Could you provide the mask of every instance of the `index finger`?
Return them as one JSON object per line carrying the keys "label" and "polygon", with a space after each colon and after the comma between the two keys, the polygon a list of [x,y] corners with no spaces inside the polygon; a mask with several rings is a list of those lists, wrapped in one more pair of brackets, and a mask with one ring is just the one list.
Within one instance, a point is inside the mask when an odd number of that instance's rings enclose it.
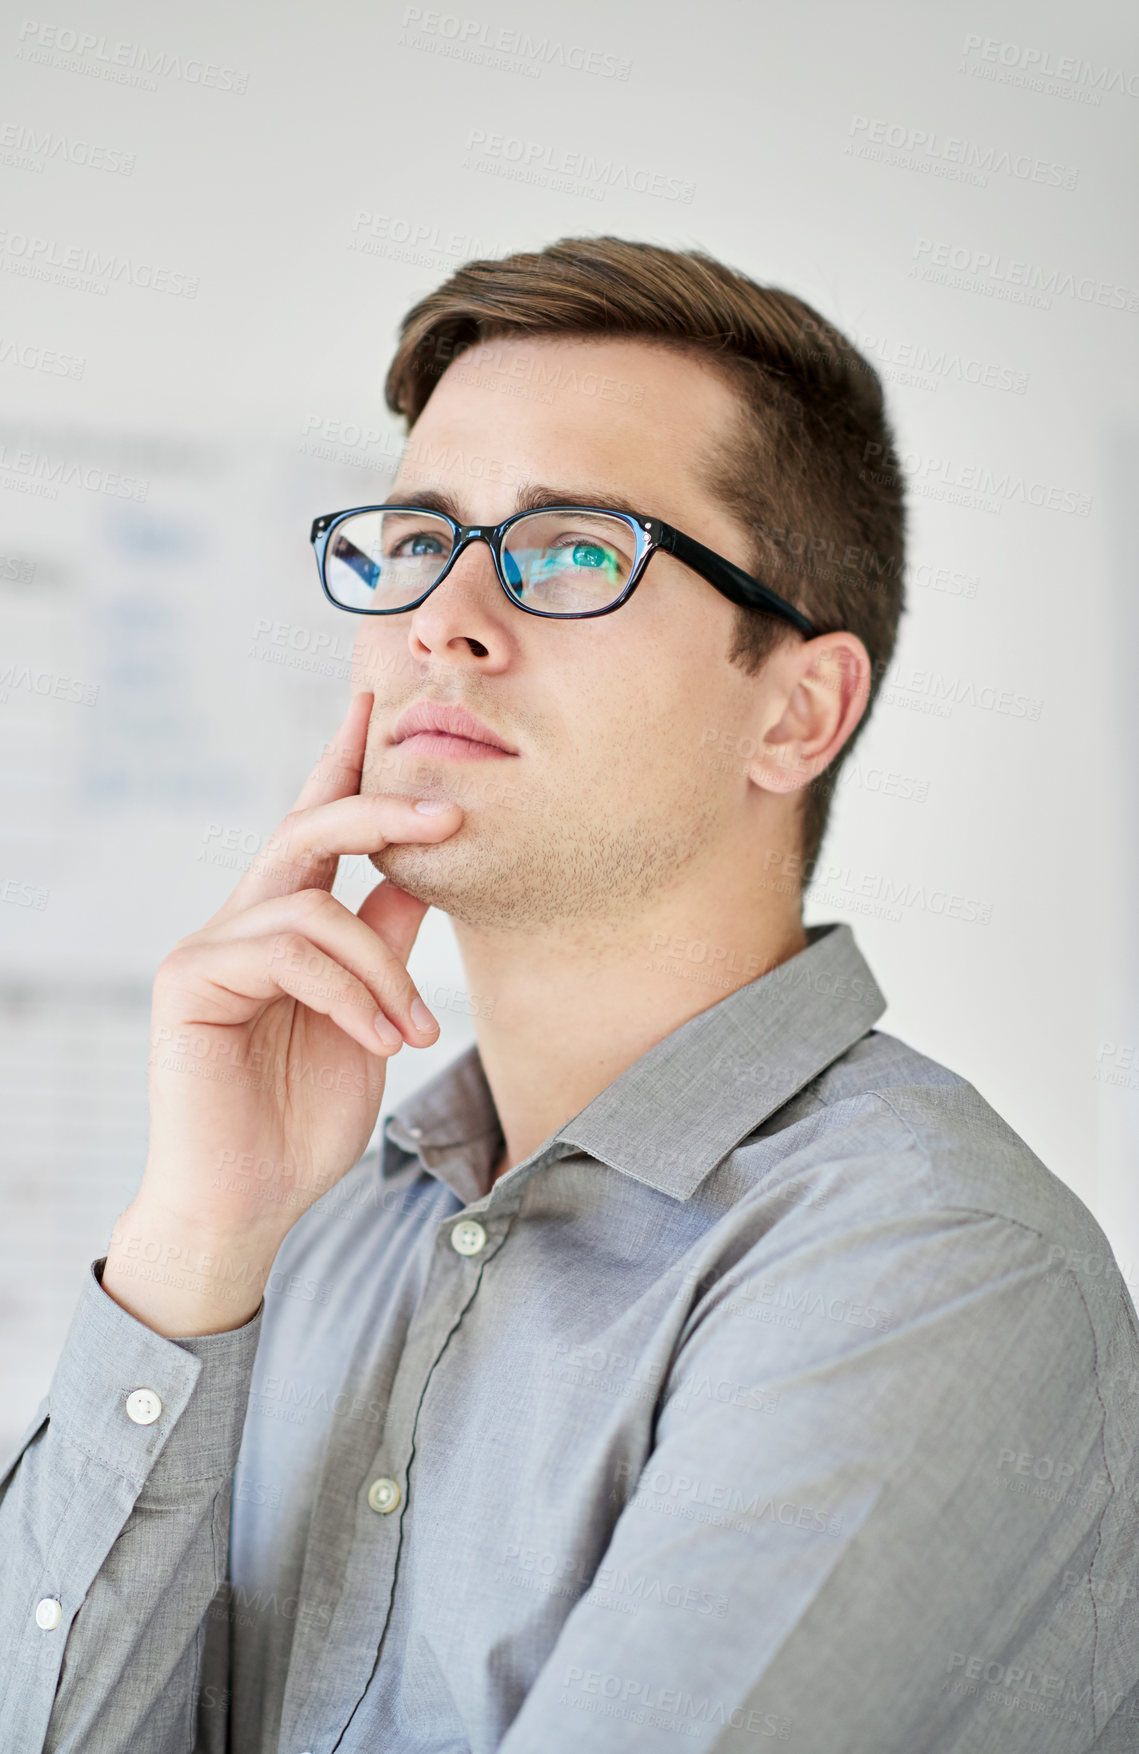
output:
{"label": "index finger", "polygon": [[[369,691],[355,694],[341,723],[303,785],[293,809],[297,811],[359,794],[367,732],[374,695]],[[275,836],[263,846],[224,903],[207,924],[225,920],[254,903],[314,883],[331,890],[340,861],[335,857],[319,861],[320,871],[314,871],[311,857],[291,868]]]}
{"label": "index finger", "polygon": [[373,692],[354,693],[344,718],[304,783],[293,807],[297,810],[359,793],[368,727],[373,701]]}

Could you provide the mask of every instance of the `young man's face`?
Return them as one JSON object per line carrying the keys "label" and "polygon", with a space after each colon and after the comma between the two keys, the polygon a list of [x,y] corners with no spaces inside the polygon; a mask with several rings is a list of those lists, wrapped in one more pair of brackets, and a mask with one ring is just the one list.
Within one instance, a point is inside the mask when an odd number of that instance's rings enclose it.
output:
{"label": "young man's face", "polygon": [[[394,845],[372,856],[374,866],[410,893],[468,924],[513,929],[621,921],[642,913],[652,897],[711,873],[717,859],[738,859],[749,787],[746,758],[763,681],[727,661],[736,609],[714,588],[667,554],[656,553],[630,599],[612,614],[578,621],[539,618],[515,607],[497,580],[489,547],[475,542],[417,610],[390,617],[360,617],[355,651],[354,686],[375,691],[361,791],[454,798],[465,811],[460,829],[437,845]],[[444,372],[412,434],[389,497],[413,502],[427,489],[449,496],[451,513],[465,523],[494,524],[516,511],[520,483],[554,488],[569,502],[605,505],[615,498],[672,524],[740,565],[750,563],[744,536],[699,482],[698,458],[738,418],[737,398],[715,374],[692,357],[638,342],[540,339],[488,343],[461,356]],[[407,707],[425,698],[463,705],[518,753],[474,760],[449,759],[391,739]]]}

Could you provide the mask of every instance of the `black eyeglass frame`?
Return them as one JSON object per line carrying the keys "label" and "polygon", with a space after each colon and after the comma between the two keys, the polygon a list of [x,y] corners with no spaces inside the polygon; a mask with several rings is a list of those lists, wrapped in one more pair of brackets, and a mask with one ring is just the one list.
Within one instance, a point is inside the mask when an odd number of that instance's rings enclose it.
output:
{"label": "black eyeglass frame", "polygon": [[[603,506],[557,505],[514,513],[495,526],[464,525],[447,514],[414,504],[361,506],[316,517],[309,536],[314,547],[322,589],[329,602],[344,612],[371,615],[405,614],[417,608],[446,577],[463,551],[473,542],[483,540],[490,546],[498,581],[513,605],[524,612],[550,619],[583,619],[613,613],[626,602],[640,581],[653,554],[659,550],[673,555],[735,604],[758,609],[786,620],[807,638],[818,637],[819,630],[790,603],[729,560],[660,519],[634,515]],[[551,512],[584,513],[618,518],[634,532],[638,551],[628,581],[617,598],[602,609],[568,612],[548,612],[522,603],[508,583],[503,570],[501,544],[508,530],[522,518]],[[325,559],[331,535],[346,520],[363,512],[417,512],[440,519],[452,529],[454,545],[438,577],[418,599],[396,609],[358,608],[340,603],[332,595],[325,576]]]}

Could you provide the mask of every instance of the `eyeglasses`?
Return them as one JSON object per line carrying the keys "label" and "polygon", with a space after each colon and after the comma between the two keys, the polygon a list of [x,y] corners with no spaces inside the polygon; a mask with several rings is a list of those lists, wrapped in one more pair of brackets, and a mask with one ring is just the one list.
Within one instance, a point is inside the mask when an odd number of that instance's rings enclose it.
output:
{"label": "eyeglasses", "polygon": [[628,600],[657,550],[672,554],[731,601],[786,619],[806,637],[815,637],[819,630],[786,600],[728,560],[661,520],[582,505],[553,506],[514,514],[495,526],[467,526],[444,514],[410,505],[356,507],[318,517],[310,529],[323,592],[332,604],[351,613],[389,615],[416,609],[446,576],[469,544],[484,540],[491,550],[498,579],[509,600],[527,613],[556,618],[587,618],[612,613]]}

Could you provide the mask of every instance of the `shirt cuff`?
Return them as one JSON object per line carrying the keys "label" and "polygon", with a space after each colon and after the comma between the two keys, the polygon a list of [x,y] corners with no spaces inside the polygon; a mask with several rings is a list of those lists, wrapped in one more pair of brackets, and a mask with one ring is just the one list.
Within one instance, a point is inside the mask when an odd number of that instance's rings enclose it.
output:
{"label": "shirt cuff", "polygon": [[58,1437],[140,1489],[144,1483],[185,1484],[230,1474],[236,1462],[261,1323],[262,1306],[243,1327],[217,1334],[172,1340],[156,1334],[121,1307],[100,1287],[104,1258],[91,1265],[49,1393],[49,1417]]}

